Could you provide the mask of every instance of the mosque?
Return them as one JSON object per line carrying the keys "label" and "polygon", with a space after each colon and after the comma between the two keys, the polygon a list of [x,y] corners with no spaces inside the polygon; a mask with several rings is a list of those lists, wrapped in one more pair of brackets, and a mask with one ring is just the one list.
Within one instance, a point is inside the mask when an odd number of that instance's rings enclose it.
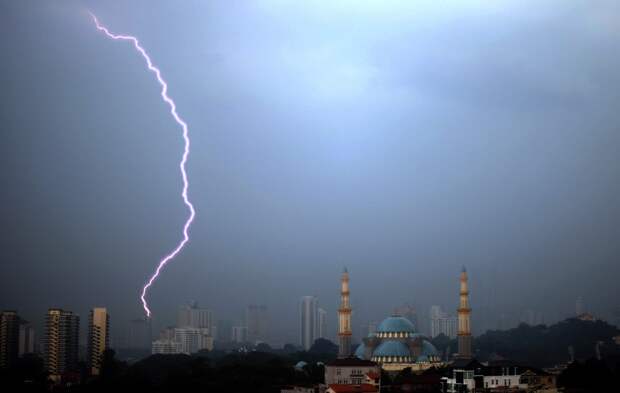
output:
{"label": "mosque", "polygon": [[397,315],[393,315],[382,321],[378,326],[376,331],[364,339],[354,352],[354,356],[366,360],[370,360],[380,364],[385,370],[399,370],[409,367],[413,370],[422,370],[440,364],[440,357],[435,347],[424,335],[416,333],[413,325],[407,318]]}
{"label": "mosque", "polygon": [[[405,317],[398,315],[393,315],[383,320],[378,326],[375,332],[368,335],[352,354],[351,347],[351,307],[349,301],[349,277],[345,268],[341,281],[341,305],[338,311],[339,317],[339,358],[354,358],[375,362],[387,371],[398,371],[409,367],[414,371],[419,371],[443,365],[440,354],[427,337],[415,331],[414,325]],[[469,318],[470,310],[468,301],[467,276],[464,268],[461,274],[461,280],[459,312],[459,351],[460,357],[467,358],[471,356],[471,340]]]}

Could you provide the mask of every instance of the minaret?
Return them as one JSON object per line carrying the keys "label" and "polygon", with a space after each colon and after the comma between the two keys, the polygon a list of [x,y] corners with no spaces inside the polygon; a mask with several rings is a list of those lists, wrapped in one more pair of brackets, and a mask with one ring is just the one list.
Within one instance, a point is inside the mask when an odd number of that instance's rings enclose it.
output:
{"label": "minaret", "polygon": [[458,357],[463,358],[472,358],[472,343],[470,319],[471,313],[471,309],[469,303],[468,278],[466,269],[463,267],[460,277],[460,301],[458,310]]}
{"label": "minaret", "polygon": [[348,358],[351,354],[351,338],[352,334],[351,329],[351,309],[349,299],[349,278],[347,269],[345,268],[341,280],[341,304],[338,311],[339,321],[339,329],[338,333],[339,341],[339,351],[338,358]]}

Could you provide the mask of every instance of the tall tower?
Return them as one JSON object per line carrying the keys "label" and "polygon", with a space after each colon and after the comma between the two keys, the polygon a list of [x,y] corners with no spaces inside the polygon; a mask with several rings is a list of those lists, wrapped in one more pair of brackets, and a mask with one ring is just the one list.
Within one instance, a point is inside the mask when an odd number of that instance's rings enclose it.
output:
{"label": "tall tower", "polygon": [[472,343],[470,319],[471,317],[471,309],[469,303],[468,278],[466,269],[463,267],[460,277],[460,299],[458,311],[458,356],[461,358],[472,358]]}
{"label": "tall tower", "polygon": [[348,358],[351,354],[351,338],[352,334],[351,329],[351,310],[349,298],[349,277],[347,269],[345,268],[341,280],[341,304],[338,311],[339,321],[339,329],[338,333],[339,341],[339,351],[338,358]]}
{"label": "tall tower", "polygon": [[110,335],[109,328],[109,315],[106,308],[97,307],[90,310],[89,321],[88,352],[88,364],[92,375],[98,375],[100,374],[104,351],[109,348]]}
{"label": "tall tower", "polygon": [[18,344],[19,335],[20,319],[16,311],[4,311],[0,313],[0,369],[7,369],[14,365],[17,360],[19,347]]}
{"label": "tall tower", "polygon": [[58,380],[66,372],[78,370],[79,332],[79,317],[70,311],[54,308],[50,308],[46,316],[46,330],[44,343],[45,347],[44,361],[47,370],[53,380]]}
{"label": "tall tower", "polygon": [[318,299],[314,296],[305,296],[301,298],[299,305],[299,343],[306,351],[310,349],[318,337]]}

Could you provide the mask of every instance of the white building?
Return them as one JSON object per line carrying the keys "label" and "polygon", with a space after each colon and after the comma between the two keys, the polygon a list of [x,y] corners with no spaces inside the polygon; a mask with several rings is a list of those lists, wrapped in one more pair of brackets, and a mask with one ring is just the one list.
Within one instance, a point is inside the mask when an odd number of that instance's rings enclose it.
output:
{"label": "white building", "polygon": [[182,352],[181,343],[174,340],[166,339],[161,339],[152,342],[152,354],[180,354],[184,352]]}
{"label": "white building", "polygon": [[325,366],[325,382],[328,386],[339,385],[361,385],[370,384],[378,387],[380,382],[381,369],[379,365],[374,362],[353,357],[347,358],[336,359],[332,361]]}
{"label": "white building", "polygon": [[201,350],[213,350],[213,337],[209,333],[209,329],[205,328],[194,328],[189,327],[185,328],[174,328],[175,338],[173,340],[181,344],[181,353],[190,354],[195,353]]}
{"label": "white building", "polygon": [[440,306],[436,305],[432,305],[430,313],[430,321],[431,337],[434,338],[442,334],[443,334],[452,339],[457,338],[458,326],[458,321],[457,317],[448,314],[442,310]]}

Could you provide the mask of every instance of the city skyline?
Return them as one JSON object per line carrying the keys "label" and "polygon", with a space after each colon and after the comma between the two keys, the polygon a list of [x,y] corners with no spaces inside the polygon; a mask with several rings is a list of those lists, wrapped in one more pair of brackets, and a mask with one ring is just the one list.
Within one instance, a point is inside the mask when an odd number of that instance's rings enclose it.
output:
{"label": "city skyline", "polygon": [[136,0],[130,2],[9,0],[0,4],[0,92],[0,354],[0,389],[48,391],[184,390],[280,393],[483,392],[607,393],[620,377],[620,246],[620,115],[620,0],[559,0],[451,1],[415,0],[261,1],[241,2],[189,0],[182,2]]}

